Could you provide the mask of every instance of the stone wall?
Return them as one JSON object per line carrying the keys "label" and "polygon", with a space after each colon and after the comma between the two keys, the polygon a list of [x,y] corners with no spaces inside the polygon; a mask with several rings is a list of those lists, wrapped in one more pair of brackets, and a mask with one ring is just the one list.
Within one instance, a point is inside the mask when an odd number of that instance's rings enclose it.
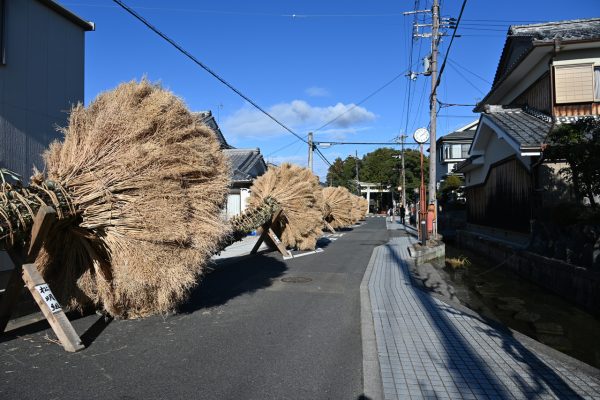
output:
{"label": "stone wall", "polygon": [[464,247],[474,252],[487,257],[491,262],[500,263],[505,261],[501,268],[509,268],[521,277],[541,286],[580,306],[580,307],[596,317],[600,317],[600,271],[590,268],[581,267],[559,260],[547,257],[528,251],[519,249],[467,231],[461,230],[457,232],[458,247]]}

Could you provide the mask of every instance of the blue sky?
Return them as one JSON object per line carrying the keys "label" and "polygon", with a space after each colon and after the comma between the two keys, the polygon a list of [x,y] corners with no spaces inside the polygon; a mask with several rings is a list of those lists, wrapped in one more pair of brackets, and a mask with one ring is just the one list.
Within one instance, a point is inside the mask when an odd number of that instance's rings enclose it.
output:
{"label": "blue sky", "polygon": [[[411,48],[414,70],[423,71],[419,60],[429,51],[429,39],[411,40],[413,16],[403,16],[402,12],[412,10],[417,2],[420,9],[431,8],[431,0],[382,0],[371,2],[348,0],[281,0],[259,1],[224,0],[217,2],[182,0],[123,0],[130,6],[229,82],[301,136],[315,130],[316,141],[389,142],[405,131],[411,136],[416,128],[428,125],[429,78],[420,76],[412,83],[403,75],[409,67]],[[160,82],[185,100],[192,111],[212,110],[225,136],[232,145],[242,148],[259,148],[267,160],[277,163],[288,161],[303,165],[307,164],[307,146],[256,110],[241,98],[109,0],[62,0],[62,4],[83,18],[96,23],[96,31],[87,33],[85,91],[87,104],[101,91],[113,88],[121,82],[144,77]],[[596,0],[502,0],[469,0],[449,58],[438,92],[439,99],[446,103],[474,104],[486,94],[491,84],[509,25],[600,16],[600,2]],[[437,136],[443,135],[475,119],[470,107],[451,107],[440,110]],[[358,152],[359,157],[380,146],[339,145],[320,149],[329,161]],[[441,16],[457,18],[463,0],[441,0]],[[324,180],[327,169],[326,162],[316,156],[314,170]],[[355,105],[391,81],[391,83],[360,105]],[[441,48],[443,59],[450,36],[444,38]],[[321,129],[317,129],[343,113],[340,118]]]}

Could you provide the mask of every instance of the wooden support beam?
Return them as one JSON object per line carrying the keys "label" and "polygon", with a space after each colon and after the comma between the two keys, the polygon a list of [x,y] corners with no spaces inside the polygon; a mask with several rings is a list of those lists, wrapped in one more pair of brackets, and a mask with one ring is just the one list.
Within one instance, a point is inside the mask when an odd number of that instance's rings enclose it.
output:
{"label": "wooden support beam", "polygon": [[51,227],[56,220],[56,212],[51,206],[42,206],[36,215],[32,228],[30,245],[27,253],[26,262],[33,263],[35,260]]}
{"label": "wooden support beam", "polygon": [[324,224],[327,230],[328,229],[331,233],[335,234],[336,233],[335,230],[327,221],[323,220]]}
{"label": "wooden support beam", "polygon": [[76,352],[85,348],[64,312],[48,286],[34,264],[26,264],[22,266],[23,272],[23,279],[39,307],[66,351],[71,352]]}
{"label": "wooden support beam", "polygon": [[259,238],[251,251],[251,254],[255,254],[258,250],[264,241],[270,247],[277,250],[281,253],[283,257],[293,257],[290,251],[288,251],[274,232],[271,227],[279,217],[282,212],[281,210],[274,214],[270,222],[262,226],[262,232]]}
{"label": "wooden support beam", "polygon": [[10,278],[9,285],[7,289],[9,296],[3,296],[0,306],[0,333],[4,331],[22,288],[24,282],[66,351],[75,352],[85,348],[55,297],[37,269],[34,262],[49,232],[52,225],[56,220],[56,212],[52,207],[44,206],[39,209],[32,226],[30,243],[27,252],[22,249],[12,249],[9,253],[15,266]]}

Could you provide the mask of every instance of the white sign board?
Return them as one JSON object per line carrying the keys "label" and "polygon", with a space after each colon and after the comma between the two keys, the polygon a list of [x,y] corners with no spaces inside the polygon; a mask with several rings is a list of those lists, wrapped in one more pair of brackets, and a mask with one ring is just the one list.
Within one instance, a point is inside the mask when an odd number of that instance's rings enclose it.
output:
{"label": "white sign board", "polygon": [[35,288],[42,298],[52,313],[56,313],[61,311],[61,306],[52,293],[48,285],[46,284],[35,285]]}

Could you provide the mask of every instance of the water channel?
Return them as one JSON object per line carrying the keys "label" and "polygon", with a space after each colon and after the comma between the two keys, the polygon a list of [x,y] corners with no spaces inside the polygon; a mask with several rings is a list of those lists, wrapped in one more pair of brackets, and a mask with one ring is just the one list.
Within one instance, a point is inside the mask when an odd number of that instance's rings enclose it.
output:
{"label": "water channel", "polygon": [[590,365],[600,369],[600,320],[580,309],[576,306],[547,290],[521,278],[504,265],[500,266],[492,264],[471,252],[446,244],[446,258],[466,257],[470,261],[470,265],[454,268],[446,264],[443,269],[447,281],[454,287],[455,293],[461,303],[485,316],[498,321],[511,328]]}

